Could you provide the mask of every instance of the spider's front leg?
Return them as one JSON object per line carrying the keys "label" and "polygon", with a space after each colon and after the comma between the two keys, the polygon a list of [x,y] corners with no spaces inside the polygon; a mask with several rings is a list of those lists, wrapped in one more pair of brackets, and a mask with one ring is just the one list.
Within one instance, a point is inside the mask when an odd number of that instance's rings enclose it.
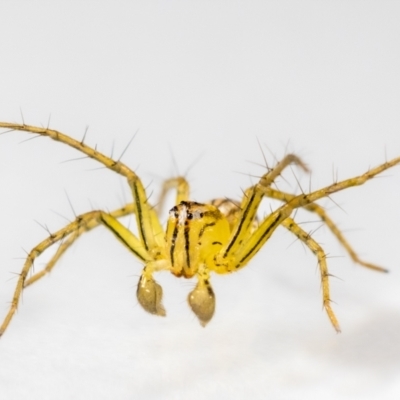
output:
{"label": "spider's front leg", "polygon": [[[72,222],[63,228],[52,234],[36,246],[29,252],[21,272],[19,276],[9,310],[5,317],[3,322],[0,327],[0,336],[4,333],[12,319],[18,307],[22,292],[25,287],[35,282],[51,271],[55,264],[66,250],[79,236],[82,233],[90,230],[102,223],[116,234],[117,236],[130,250],[135,252],[135,254],[140,260],[145,261],[150,259],[148,254],[138,239],[112,216],[101,211],[92,211],[79,216]],[[44,269],[28,279],[28,275],[36,259],[45,251],[59,241],[62,243],[56,253]],[[131,212],[131,207],[128,205],[127,207],[116,211],[115,214],[122,214]]]}
{"label": "spider's front leg", "polygon": [[[72,224],[76,225],[76,230],[69,235],[64,235],[62,238],[59,246],[55,253],[47,263],[44,269],[34,274],[24,282],[24,287],[29,286],[36,282],[46,275],[50,273],[62,256],[81,235],[97,227],[102,224],[101,220],[94,215],[92,212],[78,216]],[[108,214],[115,219],[126,216],[134,212],[134,204],[131,203]],[[86,215],[92,215],[92,217],[87,220]],[[50,236],[51,237],[57,237],[57,233]],[[64,230],[68,227],[64,228]]]}

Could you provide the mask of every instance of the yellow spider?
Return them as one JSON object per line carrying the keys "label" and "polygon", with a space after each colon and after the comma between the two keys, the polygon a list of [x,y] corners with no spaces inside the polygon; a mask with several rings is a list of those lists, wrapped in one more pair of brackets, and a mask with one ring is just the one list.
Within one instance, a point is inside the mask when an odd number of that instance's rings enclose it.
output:
{"label": "yellow spider", "polygon": [[[9,310],[0,328],[0,336],[4,333],[17,309],[23,289],[49,273],[62,255],[80,235],[102,224],[112,232],[144,265],[137,289],[137,300],[145,310],[154,315],[165,316],[165,310],[162,304],[162,289],[153,276],[155,272],[166,270],[178,277],[191,278],[196,276],[197,286],[188,294],[189,305],[203,327],[212,319],[215,309],[215,297],[210,281],[210,272],[224,274],[234,272],[246,266],[281,224],[303,242],[317,257],[321,276],[323,305],[335,330],[340,333],[339,325],[330,304],[329,277],[324,250],[290,217],[295,209],[302,208],[317,214],[333,233],[355,262],[371,269],[386,272],[383,268],[360,260],[337,227],[328,216],[323,208],[314,202],[346,188],[363,184],[380,173],[400,163],[400,156],[368,171],[362,175],[339,182],[307,194],[294,195],[271,188],[272,183],[288,165],[295,164],[306,171],[306,165],[296,156],[290,153],[261,177],[257,183],[246,190],[241,203],[226,199],[217,199],[205,204],[190,201],[189,184],[182,176],[168,180],[164,184],[160,203],[162,203],[168,190],[176,189],[176,205],[170,210],[166,230],[162,227],[155,209],[148,201],[148,197],[139,177],[123,163],[114,160],[89,147],[83,142],[51,129],[18,124],[0,122],[0,127],[13,131],[17,130],[49,137],[72,147],[101,163],[106,167],[126,177],[133,196],[133,202],[113,212],[93,211],[78,216],[75,220],[40,243],[30,251],[20,274]],[[44,269],[28,278],[35,259],[56,242],[61,242],[56,252]],[[264,196],[283,201],[281,206],[260,221],[257,217],[257,211]],[[138,237],[117,220],[131,213],[135,215],[138,231]]]}

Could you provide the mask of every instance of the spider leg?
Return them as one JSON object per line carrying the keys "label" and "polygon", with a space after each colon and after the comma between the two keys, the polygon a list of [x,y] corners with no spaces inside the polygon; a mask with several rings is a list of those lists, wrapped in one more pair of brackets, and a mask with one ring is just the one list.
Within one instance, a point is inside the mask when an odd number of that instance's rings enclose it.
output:
{"label": "spider leg", "polygon": [[[19,276],[9,310],[0,328],[0,337],[7,328],[17,309],[22,291],[26,285],[25,282],[36,258],[54,244],[66,238],[72,242],[67,245],[70,245],[79,235],[80,231],[84,232],[93,228],[100,223],[106,227],[144,264],[151,264],[155,262],[149,253],[144,247],[142,242],[113,216],[101,211],[92,211],[79,216],[72,222],[63,228],[51,235],[36,246],[29,252],[22,270]],[[46,271],[34,280],[35,275],[31,278],[30,283],[32,283],[47,273]],[[116,214],[124,212],[120,210],[116,210]],[[159,265],[160,269],[166,265]],[[62,253],[57,256],[56,262]],[[160,297],[159,303],[162,301]],[[54,266],[53,264],[50,269]]]}
{"label": "spider leg", "polygon": [[296,156],[292,154],[288,154],[272,169],[270,170],[262,176],[257,184],[246,190],[240,207],[242,211],[237,223],[232,230],[231,237],[227,244],[220,250],[221,257],[219,261],[223,264],[227,264],[221,258],[227,260],[234,256],[253,233],[251,226],[256,217],[257,210],[265,194],[263,188],[269,187],[282,172],[287,167],[291,164],[296,164],[306,171],[308,170],[304,163]]}
{"label": "spider leg", "polygon": [[[44,269],[36,273],[29,278],[25,280],[24,287],[29,286],[46,275],[51,272],[55,265],[68,248],[84,233],[89,231],[101,225],[100,220],[96,218],[90,220],[84,224],[80,226],[77,230],[73,232],[68,236],[63,239],[61,239],[61,243],[58,248],[56,252],[46,265]],[[120,218],[133,213],[134,211],[134,207],[133,202],[125,206],[110,213],[111,216],[115,218]]]}
{"label": "spider leg", "polygon": [[162,227],[154,210],[148,202],[147,196],[143,185],[139,177],[123,163],[118,160],[114,160],[106,156],[95,149],[88,146],[82,141],[78,141],[60,132],[51,129],[26,125],[0,122],[0,128],[6,128],[10,130],[16,130],[48,137],[54,140],[65,144],[76,149],[102,164],[107,168],[127,178],[127,180],[133,194],[135,215],[140,238],[143,243],[145,249],[156,254],[160,251],[160,245],[163,246]]}
{"label": "spider leg", "polygon": [[331,322],[337,332],[340,332],[339,324],[335,315],[330,305],[331,299],[330,300],[329,280],[329,276],[326,260],[326,254],[322,248],[310,235],[297,225],[293,219],[287,218],[281,224],[298,237],[317,257],[321,275],[321,279],[323,299],[323,306],[328,315]]}
{"label": "spider leg", "polygon": [[176,192],[176,196],[175,205],[179,204],[183,201],[189,201],[190,189],[189,184],[184,177],[177,177],[175,178],[168,179],[164,181],[157,205],[157,209],[158,215],[162,211],[164,206],[165,200],[167,194],[170,190],[175,189],[177,193]]}
{"label": "spider leg", "polygon": [[[358,264],[371,269],[382,272],[388,272],[388,270],[374,264],[361,260],[350,244],[336,225],[331,219],[326,212],[324,208],[317,204],[313,203],[305,206],[304,209],[317,214],[320,218],[327,226],[340,243],[346,250],[353,261]],[[265,196],[286,202],[292,201],[295,195],[283,192],[270,188],[264,188]]]}
{"label": "spider leg", "polygon": [[[294,197],[287,203],[283,205],[269,215],[262,221],[257,229],[248,237],[247,241],[235,247],[235,253],[229,253],[224,250],[217,256],[218,260],[221,264],[228,262],[229,266],[229,271],[233,271],[243,266],[256,254],[269,238],[277,227],[287,218],[288,218],[294,209],[299,208],[304,208],[318,200],[339,191],[355,186],[361,185],[386,170],[400,163],[400,156],[379,166],[370,170],[362,175],[339,182],[307,194],[302,194]],[[255,186],[258,191],[264,192],[260,184]],[[230,248],[230,242],[226,247]],[[228,253],[230,260],[226,257]]]}

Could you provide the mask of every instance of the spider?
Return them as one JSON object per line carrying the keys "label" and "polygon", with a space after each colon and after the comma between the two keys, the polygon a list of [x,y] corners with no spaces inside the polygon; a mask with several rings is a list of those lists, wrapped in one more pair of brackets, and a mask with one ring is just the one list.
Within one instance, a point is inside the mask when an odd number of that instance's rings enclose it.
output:
{"label": "spider", "polygon": [[[123,163],[112,159],[85,144],[53,129],[19,124],[0,122],[0,128],[5,128],[9,131],[22,131],[51,138],[76,149],[126,178],[133,195],[133,202],[112,212],[92,211],[77,216],[75,220],[56,232],[52,233],[29,252],[19,277],[9,310],[0,328],[0,336],[4,333],[17,309],[23,289],[49,273],[63,254],[80,235],[100,225],[109,229],[122,244],[126,246],[144,266],[137,288],[137,300],[146,312],[160,316],[166,315],[162,302],[162,287],[154,280],[154,273],[161,271],[169,271],[177,277],[190,278],[196,277],[198,283],[188,296],[188,304],[203,327],[212,319],[215,309],[215,295],[210,282],[210,273],[225,274],[235,272],[246,266],[273,234],[277,227],[282,225],[304,243],[317,257],[321,279],[323,306],[335,330],[340,333],[339,323],[331,307],[328,272],[325,252],[319,244],[290,217],[296,209],[303,208],[318,215],[344,247],[354,262],[371,269],[388,272],[383,268],[360,259],[326,212],[316,201],[339,191],[362,184],[388,169],[400,163],[399,156],[356,177],[342,181],[312,192],[296,195],[273,189],[272,184],[285,168],[293,164],[307,171],[307,167],[300,158],[293,154],[288,154],[271,169],[261,176],[257,183],[244,191],[243,199],[239,202],[228,199],[216,199],[207,204],[190,201],[189,184],[183,177],[177,177],[166,181],[163,186],[160,204],[164,201],[166,193],[170,190],[176,190],[176,205],[170,209],[165,232],[160,222],[156,209],[149,203],[146,191],[139,177]],[[35,260],[40,254],[58,241],[59,247],[44,269],[28,277]],[[282,205],[262,219],[258,219],[257,211],[264,197],[280,200]],[[137,236],[119,222],[118,218],[134,213],[138,231]]]}

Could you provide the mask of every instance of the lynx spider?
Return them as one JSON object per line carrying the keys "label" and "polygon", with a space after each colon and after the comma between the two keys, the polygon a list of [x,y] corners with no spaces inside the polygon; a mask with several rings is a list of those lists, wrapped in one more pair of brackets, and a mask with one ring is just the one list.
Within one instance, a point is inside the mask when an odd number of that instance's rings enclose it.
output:
{"label": "lynx spider", "polygon": [[[285,168],[292,164],[307,170],[301,159],[293,154],[288,154],[253,185],[246,190],[240,202],[227,199],[216,199],[207,204],[190,201],[189,184],[183,176],[170,179],[164,183],[161,199],[162,203],[168,190],[176,189],[176,205],[170,210],[165,232],[155,209],[149,202],[146,191],[139,177],[123,163],[112,159],[85,144],[55,130],[21,124],[0,122],[0,127],[12,131],[20,131],[48,137],[74,148],[126,178],[133,195],[133,202],[112,212],[92,211],[79,215],[76,219],[41,242],[30,251],[20,274],[9,310],[0,328],[0,336],[5,332],[17,309],[23,289],[49,273],[63,254],[81,234],[101,225],[110,230],[144,265],[137,289],[137,301],[149,313],[165,317],[165,310],[162,303],[162,287],[154,280],[153,273],[166,270],[178,277],[197,278],[197,284],[188,297],[189,305],[203,327],[212,319],[215,309],[215,297],[210,281],[210,273],[224,274],[235,272],[246,266],[267,241],[278,226],[282,225],[297,237],[316,255],[321,275],[323,306],[335,330],[340,333],[339,324],[330,304],[329,276],[325,253],[321,246],[290,217],[295,209],[302,208],[316,214],[328,227],[355,262],[370,269],[386,272],[384,268],[361,260],[326,212],[316,201],[339,191],[362,184],[388,169],[400,163],[399,156],[356,177],[338,182],[307,194],[296,195],[273,189],[272,184]],[[58,242],[59,247],[44,269],[28,277],[35,259],[47,249]],[[261,220],[256,219],[258,208],[264,197],[280,200],[283,204]],[[134,213],[138,231],[137,236],[120,223],[118,218]]]}

